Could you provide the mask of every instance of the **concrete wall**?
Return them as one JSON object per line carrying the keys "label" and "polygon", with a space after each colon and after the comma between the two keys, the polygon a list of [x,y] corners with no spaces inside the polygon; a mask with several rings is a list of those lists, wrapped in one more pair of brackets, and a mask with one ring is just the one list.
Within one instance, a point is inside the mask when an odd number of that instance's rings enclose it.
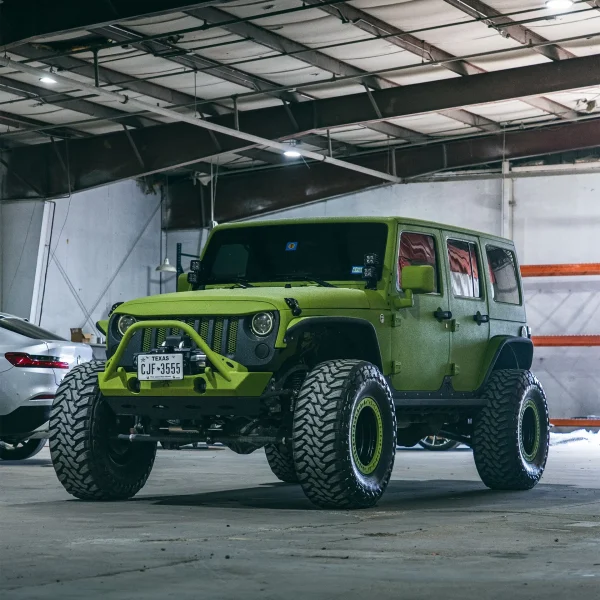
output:
{"label": "concrete wall", "polygon": [[44,202],[28,201],[20,202],[4,202],[0,204],[0,310],[26,318],[30,317],[33,290],[35,281],[38,252],[44,207]]}
{"label": "concrete wall", "polygon": [[85,332],[97,334],[95,322],[106,317],[109,309],[116,302],[159,293],[159,278],[155,270],[161,259],[160,196],[145,194],[133,180],[76,194],[70,199],[57,199],[46,287],[41,315],[41,326],[68,337],[70,327],[82,327]]}

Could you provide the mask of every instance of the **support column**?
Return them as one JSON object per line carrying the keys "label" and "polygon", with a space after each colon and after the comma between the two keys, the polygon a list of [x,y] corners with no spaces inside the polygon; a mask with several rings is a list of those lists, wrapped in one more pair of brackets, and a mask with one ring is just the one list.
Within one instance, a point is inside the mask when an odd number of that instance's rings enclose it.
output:
{"label": "support column", "polygon": [[514,197],[514,183],[511,176],[510,163],[509,161],[503,161],[502,166],[502,175],[503,173],[502,186],[501,213],[501,235],[506,238],[513,239],[513,225],[514,221],[513,217]]}

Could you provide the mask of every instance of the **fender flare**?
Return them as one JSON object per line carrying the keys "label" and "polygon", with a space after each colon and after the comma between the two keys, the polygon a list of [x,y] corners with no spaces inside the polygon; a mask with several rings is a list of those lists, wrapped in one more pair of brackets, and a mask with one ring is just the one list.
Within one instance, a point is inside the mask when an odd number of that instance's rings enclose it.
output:
{"label": "fender flare", "polygon": [[486,353],[486,359],[485,363],[487,367],[484,378],[481,384],[481,388],[485,387],[493,371],[501,369],[515,368],[520,369],[529,370],[532,365],[534,347],[531,339],[518,336],[502,335],[491,338]]}
{"label": "fender flare", "polygon": [[374,325],[366,319],[355,317],[336,317],[319,316],[315,317],[305,317],[295,321],[287,330],[285,334],[285,341],[289,343],[297,339],[299,335],[311,329],[322,329],[324,328],[337,329],[340,334],[345,333],[353,329],[361,332],[361,347],[364,352],[364,359],[378,367],[383,373],[383,363],[377,334]]}

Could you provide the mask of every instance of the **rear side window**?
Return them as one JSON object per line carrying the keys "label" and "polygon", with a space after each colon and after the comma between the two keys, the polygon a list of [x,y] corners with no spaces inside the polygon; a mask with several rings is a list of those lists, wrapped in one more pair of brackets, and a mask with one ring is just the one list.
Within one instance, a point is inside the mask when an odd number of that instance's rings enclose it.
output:
{"label": "rear side window", "polygon": [[487,245],[486,250],[492,286],[492,297],[497,302],[520,305],[521,301],[514,253],[507,249]]}
{"label": "rear side window", "polygon": [[400,239],[400,248],[398,264],[398,287],[402,289],[401,273],[404,266],[420,266],[427,265],[434,267],[435,277],[435,286],[434,293],[438,292],[438,268],[435,247],[435,238],[431,235],[422,233],[406,232],[402,232]]}
{"label": "rear side window", "polygon": [[479,275],[480,271],[479,267],[476,247],[476,243],[459,240],[448,240],[447,244],[448,248],[448,257],[449,261],[452,292],[455,297],[481,298],[481,289]]}

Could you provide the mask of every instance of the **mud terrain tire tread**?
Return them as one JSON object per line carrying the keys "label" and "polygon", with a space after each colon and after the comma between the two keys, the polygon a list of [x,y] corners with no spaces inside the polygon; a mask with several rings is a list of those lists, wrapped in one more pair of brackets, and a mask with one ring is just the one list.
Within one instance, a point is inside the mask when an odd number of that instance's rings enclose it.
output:
{"label": "mud terrain tire tread", "polygon": [[[532,488],[538,483],[543,473],[547,459],[549,443],[549,417],[545,394],[541,385],[537,379],[530,371],[515,369],[498,370],[492,374],[485,388],[484,396],[489,402],[474,419],[473,438],[473,448],[476,467],[483,482],[487,487],[497,490],[527,490]],[[529,465],[523,460],[519,449],[518,430],[518,421],[521,402],[531,392],[538,396],[538,408],[542,425],[539,454],[535,465]]]}
{"label": "mud terrain tire tread", "polygon": [[293,449],[291,443],[285,444],[267,444],[265,447],[265,453],[267,460],[272,472],[277,478],[286,483],[298,483],[299,479],[296,473],[293,456]]}
{"label": "mud terrain tire tread", "polygon": [[132,497],[144,486],[153,466],[156,450],[156,444],[139,444],[137,448],[132,448],[131,477],[116,477],[107,462],[106,454],[101,451],[104,445],[97,442],[98,432],[95,427],[94,420],[102,419],[101,410],[111,410],[103,405],[98,386],[98,373],[104,371],[104,361],[92,361],[75,367],[66,375],[58,389],[50,415],[50,448],[51,458],[58,478],[68,492],[79,499],[88,500],[120,500]]}
{"label": "mud terrain tire tread", "polygon": [[[302,386],[297,399],[294,413],[293,444],[296,472],[305,494],[313,503],[322,508],[362,508],[373,506],[379,499],[387,487],[393,467],[396,443],[396,427],[395,408],[391,392],[385,378],[375,366],[365,361],[344,359],[325,362],[318,365],[309,373]],[[349,441],[350,411],[352,407],[348,401],[363,385],[375,383],[384,399],[384,410],[388,411],[389,447],[384,450],[387,454],[382,459],[385,471],[376,481],[367,486],[357,478],[350,456]]]}

